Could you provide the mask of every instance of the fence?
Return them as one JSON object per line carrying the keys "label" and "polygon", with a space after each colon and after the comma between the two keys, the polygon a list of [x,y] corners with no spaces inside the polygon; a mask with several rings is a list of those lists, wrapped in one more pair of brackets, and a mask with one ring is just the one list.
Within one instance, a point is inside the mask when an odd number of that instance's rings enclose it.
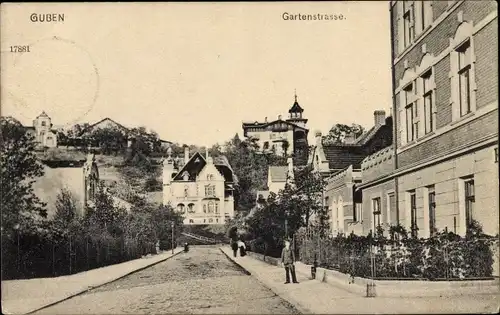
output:
{"label": "fence", "polygon": [[[35,235],[16,235],[12,239],[2,238],[2,280],[58,276],[71,274],[139,258],[144,255],[156,253],[155,242],[143,242],[122,237],[116,238],[110,237],[97,240],[90,237],[80,236],[69,237],[69,236],[50,239]],[[165,250],[168,245],[162,246]]]}
{"label": "fence", "polygon": [[462,237],[449,233],[443,233],[430,239],[392,238],[351,235],[347,237],[342,236],[332,237],[323,237],[313,229],[296,234],[297,255],[301,261],[308,264],[312,264],[316,262],[317,266],[327,268],[358,277],[386,280],[424,280],[485,279],[493,278],[493,265],[498,264],[498,238],[484,236],[478,237]]}

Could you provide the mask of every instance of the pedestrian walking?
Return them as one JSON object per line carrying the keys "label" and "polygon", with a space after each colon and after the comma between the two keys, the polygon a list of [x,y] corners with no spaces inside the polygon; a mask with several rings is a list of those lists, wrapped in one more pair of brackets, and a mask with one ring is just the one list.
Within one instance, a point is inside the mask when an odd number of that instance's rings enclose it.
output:
{"label": "pedestrian walking", "polygon": [[240,239],[238,242],[238,247],[240,250],[240,256],[243,257],[246,255],[246,247],[244,242]]}
{"label": "pedestrian walking", "polygon": [[234,257],[237,257],[238,248],[239,246],[238,247],[238,242],[233,240],[231,245],[233,252]]}
{"label": "pedestrian walking", "polygon": [[290,273],[292,278],[293,283],[299,283],[296,278],[295,267],[295,256],[293,251],[290,247],[290,243],[287,239],[287,241],[285,241],[285,246],[282,251],[281,259],[281,263],[283,267],[284,265],[286,276],[286,280],[285,284],[289,284],[290,282]]}

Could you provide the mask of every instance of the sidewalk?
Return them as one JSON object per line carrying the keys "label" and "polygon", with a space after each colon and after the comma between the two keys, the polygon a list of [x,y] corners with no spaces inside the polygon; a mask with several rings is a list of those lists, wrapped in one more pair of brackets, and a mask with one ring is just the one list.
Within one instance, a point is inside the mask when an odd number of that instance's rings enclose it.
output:
{"label": "sidewalk", "polygon": [[2,314],[24,314],[32,312],[83,293],[93,288],[98,287],[126,276],[172,257],[183,251],[181,247],[174,249],[174,255],[170,250],[156,255],[150,256],[83,272],[72,275],[49,278],[41,278],[22,280],[1,281],[2,297]]}
{"label": "sidewalk", "polygon": [[271,265],[248,256],[233,258],[230,247],[222,247],[221,251],[231,260],[244,269],[276,294],[296,307],[301,313],[308,314],[408,314],[424,313],[422,314],[443,313],[495,313],[499,310],[500,300],[499,295],[472,295],[457,297],[394,298],[386,297],[367,298],[357,292],[349,292],[337,286],[333,283],[324,283],[317,280],[310,280],[310,271],[298,264],[296,269],[298,284],[284,284],[285,273],[283,268]]}

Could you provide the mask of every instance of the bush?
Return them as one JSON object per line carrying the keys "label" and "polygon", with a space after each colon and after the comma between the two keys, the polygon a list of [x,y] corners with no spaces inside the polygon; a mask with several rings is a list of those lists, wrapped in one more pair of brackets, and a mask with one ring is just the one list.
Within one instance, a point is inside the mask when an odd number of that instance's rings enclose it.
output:
{"label": "bush", "polygon": [[316,260],[320,266],[356,276],[363,277],[372,277],[372,269],[374,278],[423,278],[432,280],[443,279],[488,278],[492,276],[493,253],[491,249],[494,244],[498,245],[498,239],[482,234],[481,229],[476,227],[476,231],[468,233],[466,237],[461,237],[453,233],[444,231],[439,233],[428,239],[408,238],[404,229],[394,227],[390,231],[390,238],[384,238],[379,233],[377,237],[351,235],[347,237],[340,235],[334,238],[320,238],[303,234],[299,236],[298,249],[300,260],[311,265]]}

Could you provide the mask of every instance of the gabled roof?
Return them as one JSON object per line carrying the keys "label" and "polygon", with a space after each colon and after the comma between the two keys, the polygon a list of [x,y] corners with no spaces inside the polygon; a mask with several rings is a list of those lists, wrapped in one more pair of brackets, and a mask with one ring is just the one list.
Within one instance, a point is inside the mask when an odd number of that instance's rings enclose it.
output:
{"label": "gabled roof", "polygon": [[113,123],[119,127],[119,128],[124,130],[129,131],[129,128],[128,128],[117,122],[108,117],[105,118],[91,125],[85,129],[82,133],[84,133],[91,130],[97,125],[105,121],[109,121]]}
{"label": "gabled roof", "polygon": [[301,126],[295,124],[289,121],[288,121],[280,119],[274,121],[268,122],[260,122],[248,123],[242,122],[243,129],[250,128],[265,128],[274,124],[281,123],[287,124],[294,127],[295,128],[305,130],[307,131],[308,129]]}
{"label": "gabled roof", "polygon": [[[189,175],[189,181],[194,181],[198,175],[203,169],[207,163],[203,155],[198,152],[196,152],[174,177],[173,180],[176,181],[182,181],[185,173],[187,172]],[[238,181],[232,169],[227,161],[226,157],[219,157],[214,160],[214,165],[224,178],[226,183],[234,183]]]}
{"label": "gabled roof", "polygon": [[272,182],[286,182],[287,178],[288,171],[288,167],[286,166],[269,166],[269,173]]}

